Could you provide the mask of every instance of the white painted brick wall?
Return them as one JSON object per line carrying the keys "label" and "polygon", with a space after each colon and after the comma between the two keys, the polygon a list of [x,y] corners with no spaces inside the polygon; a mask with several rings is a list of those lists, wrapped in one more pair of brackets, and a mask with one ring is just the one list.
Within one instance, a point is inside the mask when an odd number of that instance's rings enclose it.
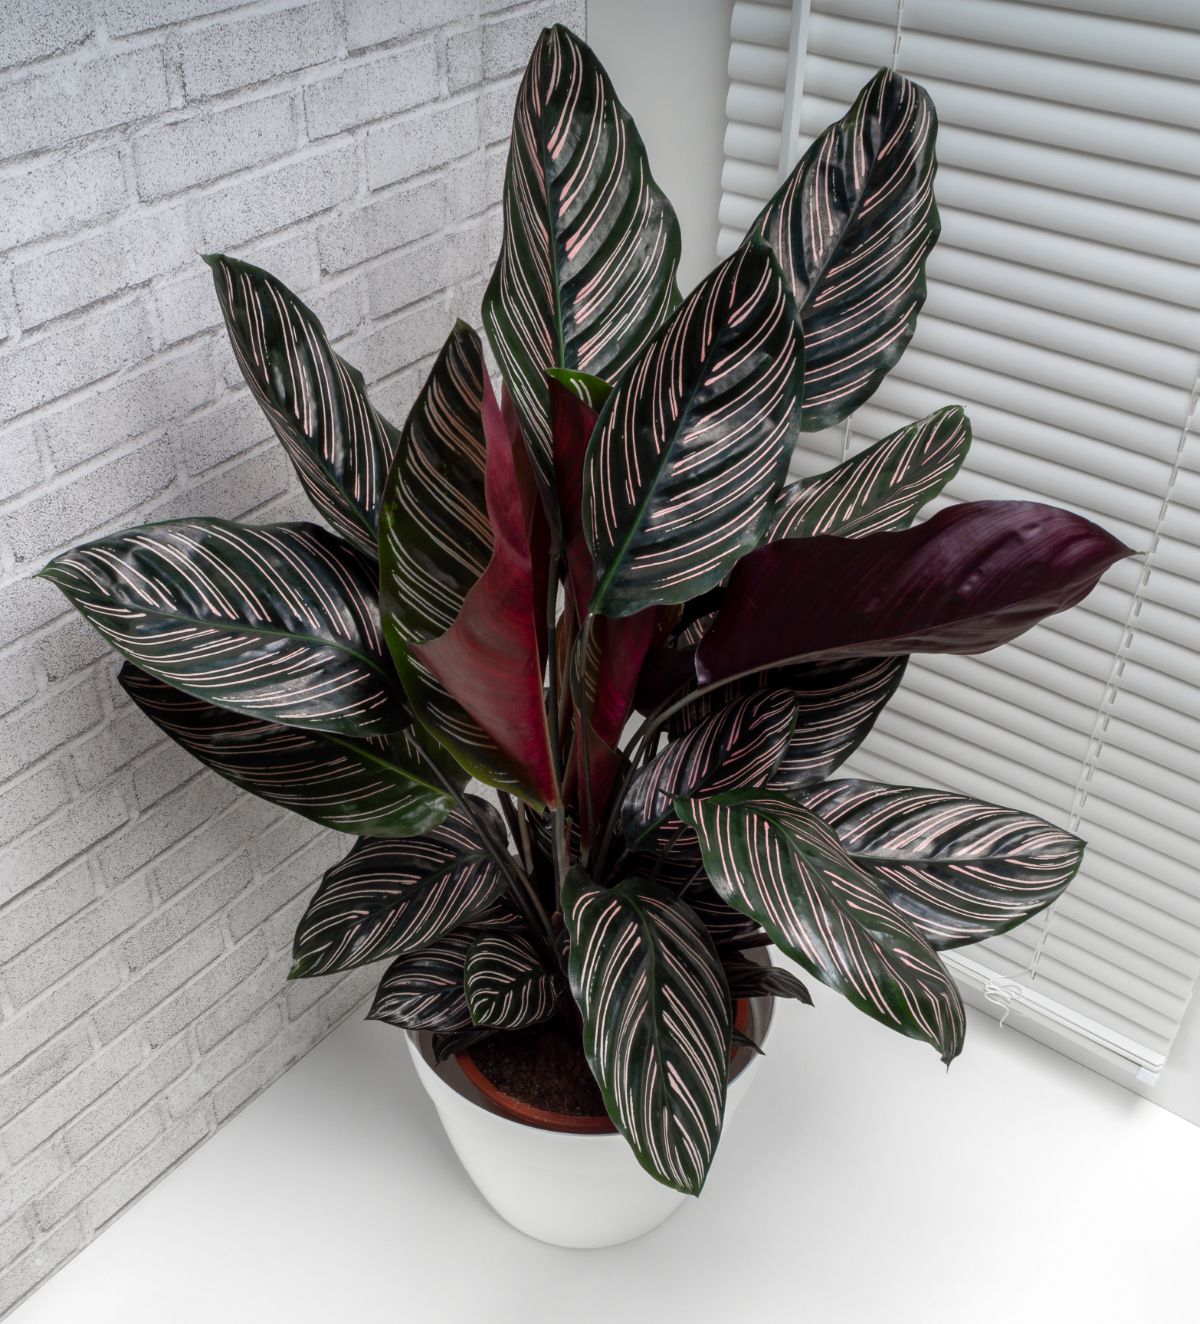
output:
{"label": "white painted brick wall", "polygon": [[[312,886],[350,842],[238,793],[164,741],[114,684],[115,659],[34,570],[67,545],[126,525],[195,512],[242,519],[311,517],[287,463],[239,378],[200,251],[229,251],[273,269],[321,315],[343,354],[364,371],[380,407],[399,422],[456,315],[474,322],[498,241],[498,203],[513,94],[532,39],[547,21],[583,28],[585,0],[7,0],[0,4],[0,890],[0,1314],[16,1302],[360,1003],[378,972],[285,987],[291,932]],[[380,1052],[400,1051],[381,1029]]]}

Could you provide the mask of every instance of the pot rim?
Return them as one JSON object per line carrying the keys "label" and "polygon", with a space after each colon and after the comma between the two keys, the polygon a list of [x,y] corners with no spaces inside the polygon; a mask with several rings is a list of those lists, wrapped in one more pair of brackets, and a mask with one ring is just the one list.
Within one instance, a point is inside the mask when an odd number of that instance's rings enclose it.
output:
{"label": "pot rim", "polygon": [[[470,1058],[468,1049],[458,1052],[450,1060],[461,1073],[471,1090],[465,1091],[429,1058],[427,1054],[429,1031],[406,1031],[411,1051],[418,1062],[445,1089],[502,1123],[545,1134],[568,1135],[581,1142],[611,1142],[622,1139],[621,1134],[605,1114],[603,1129],[579,1128],[579,1123],[599,1123],[601,1118],[554,1113],[505,1095],[488,1080]],[[774,998],[769,996],[738,1000],[735,1028],[753,1027],[756,1019],[761,1026],[760,1043],[767,1038],[774,1019]],[[743,1049],[745,1057],[728,1079],[729,1085],[746,1080],[757,1066],[761,1056],[748,1049]],[[526,1111],[536,1115],[527,1119],[519,1114]],[[549,1124],[541,1121],[541,1117],[555,1120]],[[745,1022],[740,1011],[745,1006]]]}

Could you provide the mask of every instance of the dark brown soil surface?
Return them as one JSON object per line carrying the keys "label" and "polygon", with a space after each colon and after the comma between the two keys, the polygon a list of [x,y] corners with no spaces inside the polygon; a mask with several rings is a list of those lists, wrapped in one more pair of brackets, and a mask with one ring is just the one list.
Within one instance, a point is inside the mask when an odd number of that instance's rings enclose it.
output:
{"label": "dark brown soil surface", "polygon": [[558,1025],[550,1025],[499,1033],[470,1050],[470,1056],[481,1072],[502,1092],[540,1109],[575,1116],[589,1117],[604,1116],[606,1112],[601,1094],[577,1039]]}

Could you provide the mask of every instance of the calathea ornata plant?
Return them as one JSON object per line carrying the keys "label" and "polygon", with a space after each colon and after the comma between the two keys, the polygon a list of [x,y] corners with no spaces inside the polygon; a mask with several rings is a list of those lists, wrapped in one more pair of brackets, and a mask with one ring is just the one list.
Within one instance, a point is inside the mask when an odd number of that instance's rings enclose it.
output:
{"label": "calathea ornata plant", "polygon": [[[1078,868],[1083,843],[1030,815],[940,791],[835,778],[899,684],[911,653],[981,653],[1079,601],[1126,548],[1084,518],[1024,501],[963,503],[912,523],[963,462],[971,433],[962,409],[950,406],[883,439],[830,471],[787,482],[796,435],[838,422],[869,397],[908,343],[925,293],[923,266],[940,228],[933,196],[935,113],[925,92],[896,74],[881,71],[808,151],[735,252],[683,299],[675,285],[680,232],[635,128],[590,49],[561,26],[541,34],[518,94],[504,193],[504,239],[481,313],[504,383],[497,400],[473,329],[453,327],[401,429],[382,418],[309,309],[269,273],[222,255],[208,258],[237,361],[324,522],[253,525],[199,518],[147,525],[76,548],[42,571],[126,659],[119,679],[134,703],[199,760],[248,791],[359,839],[322,882],[296,932],[294,978],[387,961],[371,1015],[399,1027],[437,1031],[440,1052],[559,1016],[579,1037],[612,1119],[652,1175],[682,1191],[699,1192],[721,1131],[736,998],[808,995],[794,975],[755,963],[753,949],[772,944],[881,1024],[929,1044],[949,1063],[963,1044],[963,1004],[938,952],[1005,931],[1055,900]],[[496,789],[491,804],[468,790],[470,778]]]}

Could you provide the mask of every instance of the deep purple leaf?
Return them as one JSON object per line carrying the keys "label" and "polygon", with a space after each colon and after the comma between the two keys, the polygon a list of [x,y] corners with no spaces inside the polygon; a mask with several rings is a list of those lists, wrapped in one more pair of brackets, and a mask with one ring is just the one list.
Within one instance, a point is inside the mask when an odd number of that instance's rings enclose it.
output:
{"label": "deep purple leaf", "polygon": [[916,652],[979,653],[1009,642],[1043,618],[1073,606],[1088,593],[1108,567],[1132,551],[1087,519],[1061,509],[1032,502],[978,502],[945,509],[921,526],[852,539],[824,536],[782,541],[757,549],[735,567],[724,606],[697,651],[697,674],[703,684],[802,659],[896,655]]}

